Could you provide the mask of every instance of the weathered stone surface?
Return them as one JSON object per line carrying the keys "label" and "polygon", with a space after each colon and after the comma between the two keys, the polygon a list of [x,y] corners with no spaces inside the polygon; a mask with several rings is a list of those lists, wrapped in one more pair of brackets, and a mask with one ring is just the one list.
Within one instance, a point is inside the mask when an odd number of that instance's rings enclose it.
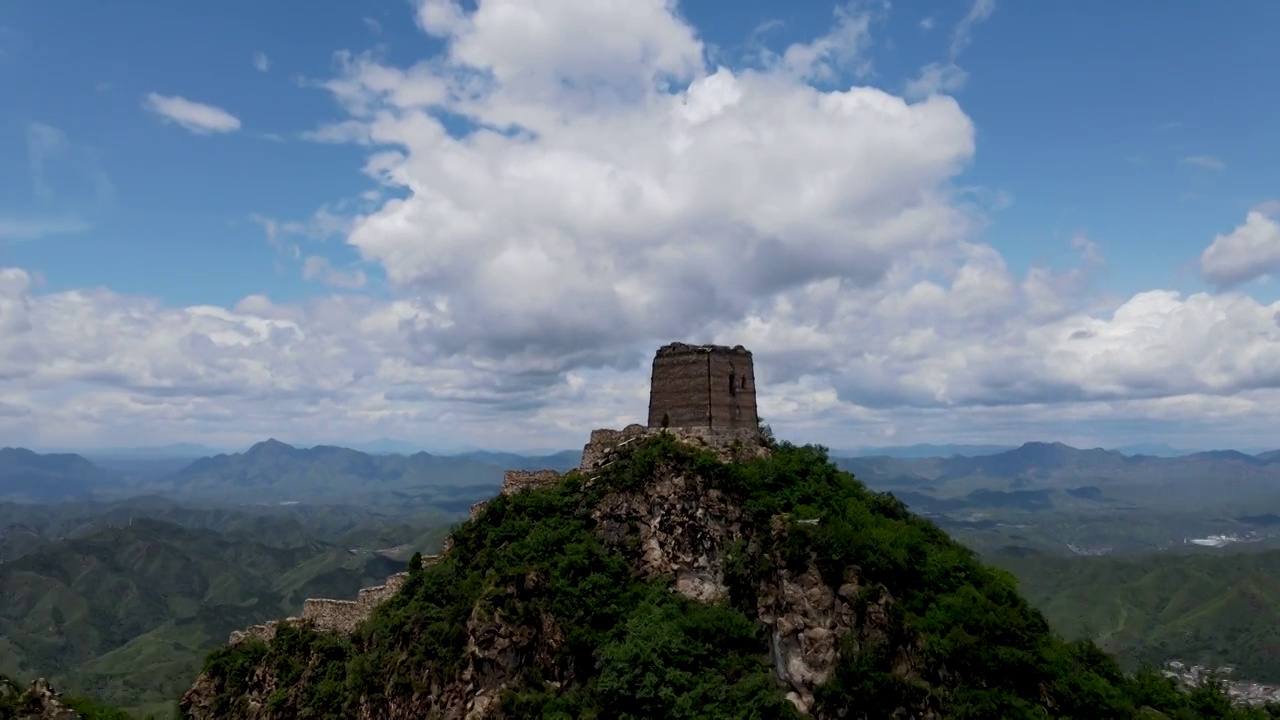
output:
{"label": "weathered stone surface", "polygon": [[[358,592],[356,600],[344,600],[320,598],[309,598],[304,600],[303,615],[268,622],[231,633],[228,644],[235,645],[250,639],[270,641],[281,626],[308,624],[320,631],[348,635],[372,613],[374,609],[394,595],[407,581],[409,573],[403,572],[388,577],[383,585],[364,588]],[[423,556],[423,564],[428,565],[438,560],[440,556]]]}
{"label": "weathered stone surface", "polygon": [[638,535],[638,555],[632,558],[638,573],[647,578],[669,576],[674,578],[676,591],[692,599],[709,602],[724,598],[727,593],[724,577],[723,554],[728,545],[742,538],[741,511],[719,491],[706,486],[705,481],[675,475],[663,478],[639,492],[613,495],[606,498],[593,512],[597,533],[622,552],[632,554],[631,545],[623,541],[633,533]]}
{"label": "weathered stone surface", "polygon": [[534,471],[520,470],[509,470],[504,472],[504,481],[500,492],[507,495],[516,493],[526,489],[535,489],[551,487],[558,483],[562,477],[559,472],[552,470],[538,470]]}
{"label": "weathered stone surface", "polygon": [[674,428],[700,427],[730,429],[756,429],[758,422],[752,354],[741,346],[692,345],[673,343],[658,349],[653,362],[648,426],[652,428],[667,426]]}
{"label": "weathered stone surface", "polygon": [[66,706],[60,696],[46,679],[40,678],[24,688],[7,680],[0,680],[0,700],[3,704],[16,710],[16,714],[4,716],[20,720],[77,720],[81,716]]}

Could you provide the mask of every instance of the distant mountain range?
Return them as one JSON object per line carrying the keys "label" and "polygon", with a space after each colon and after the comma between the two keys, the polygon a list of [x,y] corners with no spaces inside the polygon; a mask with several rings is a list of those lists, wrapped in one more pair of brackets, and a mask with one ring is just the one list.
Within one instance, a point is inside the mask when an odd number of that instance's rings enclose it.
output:
{"label": "distant mountain range", "polygon": [[1034,442],[991,455],[912,458],[883,456],[838,458],[836,463],[876,489],[889,490],[919,513],[947,513],[984,508],[1044,510],[1066,504],[1079,507],[1099,504],[1151,506],[1161,504],[1189,509],[1212,506],[1244,511],[1254,499],[1280,500],[1280,450],[1251,455],[1232,450],[1200,452],[1176,457],[1126,454],[1113,450],[1073,448],[1061,443]]}
{"label": "distant mountain range", "polygon": [[121,455],[97,458],[97,463],[76,454],[40,454],[24,449],[0,449],[0,500],[37,501],[120,498],[140,494],[153,494],[206,503],[263,505],[282,503],[380,505],[414,508],[433,507],[455,512],[463,512],[474,502],[495,493],[506,469],[544,469],[567,470],[579,464],[581,451],[568,451],[546,456],[525,456],[507,453],[478,452],[446,456],[427,453],[376,455],[336,446],[297,448],[273,439],[258,443],[243,453],[219,454],[195,459],[157,456],[138,458]]}
{"label": "distant mountain range", "polygon": [[[470,504],[497,491],[504,469],[552,469],[564,471],[577,466],[581,456],[577,450],[537,456],[481,451],[455,455],[411,454],[373,454],[339,446],[295,447],[271,438],[241,453],[217,454],[193,460],[176,457],[129,458],[123,455],[97,458],[96,462],[75,454],[40,454],[17,448],[0,449],[0,500],[45,501],[94,498],[106,499],[151,494],[215,504],[342,504],[465,511]],[[1212,481],[1231,482],[1230,494],[1240,496],[1280,487],[1280,449],[1252,455],[1230,450],[1201,452],[1172,457],[1097,449],[1076,449],[1061,443],[1031,442],[1015,448],[973,455],[992,446],[954,445],[919,445],[901,449],[897,456],[884,453],[836,458],[840,464],[873,487],[890,490],[921,511],[953,512],[968,507],[1021,507],[1040,510],[1059,500],[1075,503],[1108,502],[1156,489],[1203,488]]]}

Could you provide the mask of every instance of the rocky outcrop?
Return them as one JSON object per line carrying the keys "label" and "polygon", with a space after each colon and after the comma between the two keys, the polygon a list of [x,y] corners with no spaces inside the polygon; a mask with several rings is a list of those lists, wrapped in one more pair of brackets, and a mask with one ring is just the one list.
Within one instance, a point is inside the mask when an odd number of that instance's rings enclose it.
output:
{"label": "rocky outcrop", "polygon": [[[759,549],[762,539],[745,533],[743,510],[705,480],[667,472],[637,492],[607,496],[593,513],[598,535],[619,551],[630,555],[637,574],[647,578],[665,576],[674,578],[673,590],[692,599],[708,603],[726,598],[726,549],[734,545]],[[830,678],[836,663],[840,639],[852,632],[859,642],[886,642],[882,629],[888,622],[886,608],[893,600],[882,586],[865,593],[855,570],[849,569],[839,587],[828,586],[812,562],[802,573],[789,570],[781,556],[774,556],[771,565],[774,569],[756,589],[758,620],[768,628],[776,675],[788,688],[787,698],[803,713],[809,714],[814,704],[814,689]],[[788,516],[777,516],[772,521],[773,540],[780,540],[792,525]]]}
{"label": "rocky outcrop", "polygon": [[25,689],[0,675],[0,705],[18,708],[17,714],[12,716],[17,720],[78,720],[81,716],[66,706],[59,695],[45,678],[36,679]]}

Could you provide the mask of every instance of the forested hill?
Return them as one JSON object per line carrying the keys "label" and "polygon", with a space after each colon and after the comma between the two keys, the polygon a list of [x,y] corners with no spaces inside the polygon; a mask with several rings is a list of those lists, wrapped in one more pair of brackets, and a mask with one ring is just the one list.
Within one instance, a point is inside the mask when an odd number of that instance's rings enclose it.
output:
{"label": "forested hill", "polygon": [[194,718],[369,718],[474,717],[760,718],[810,716],[821,718],[1118,718],[1273,717],[1274,709],[1232,709],[1225,695],[1213,686],[1187,693],[1154,672],[1125,675],[1114,659],[1088,643],[1065,643],[1019,594],[1012,576],[983,564],[935,525],[839,471],[820,448],[778,445],[768,457],[727,462],[662,436],[635,445],[593,479],[571,472],[555,486],[498,496],[453,534],[451,550],[433,561],[412,563],[407,584],[349,635],[321,634],[306,626],[283,625],[269,642],[253,639],[212,653],[181,707]]}

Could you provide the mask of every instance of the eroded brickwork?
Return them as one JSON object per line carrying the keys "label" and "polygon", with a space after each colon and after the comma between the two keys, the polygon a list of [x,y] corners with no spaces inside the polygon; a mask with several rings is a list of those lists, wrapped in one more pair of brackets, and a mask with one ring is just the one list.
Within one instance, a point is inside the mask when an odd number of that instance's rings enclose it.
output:
{"label": "eroded brickwork", "polygon": [[[551,487],[558,483],[562,477],[562,473],[552,470],[538,470],[534,471],[522,470],[509,470],[504,472],[504,481],[499,494],[508,495],[517,493],[528,488],[536,489]],[[472,505],[469,512],[469,519],[474,521],[481,515],[490,500],[483,500]]]}
{"label": "eroded brickwork", "polygon": [[553,470],[539,470],[535,471],[519,470],[509,470],[504,472],[504,480],[501,492],[505,494],[513,494],[528,488],[534,489],[552,487],[560,481],[562,474]]}
{"label": "eroded brickwork", "polygon": [[741,346],[693,345],[674,343],[661,347],[655,355],[652,372],[648,427],[692,428],[697,427],[732,430],[741,429],[756,430],[758,423],[753,360],[751,353]]}
{"label": "eroded brickwork", "polygon": [[[228,641],[231,646],[249,639],[270,641],[281,626],[308,624],[320,631],[348,635],[372,613],[374,609],[394,595],[402,587],[409,577],[407,571],[389,576],[384,584],[360,589],[355,600],[344,600],[320,598],[305,599],[302,615],[252,626],[240,631],[232,632]],[[423,556],[423,565],[429,565],[439,560],[439,556]]]}

